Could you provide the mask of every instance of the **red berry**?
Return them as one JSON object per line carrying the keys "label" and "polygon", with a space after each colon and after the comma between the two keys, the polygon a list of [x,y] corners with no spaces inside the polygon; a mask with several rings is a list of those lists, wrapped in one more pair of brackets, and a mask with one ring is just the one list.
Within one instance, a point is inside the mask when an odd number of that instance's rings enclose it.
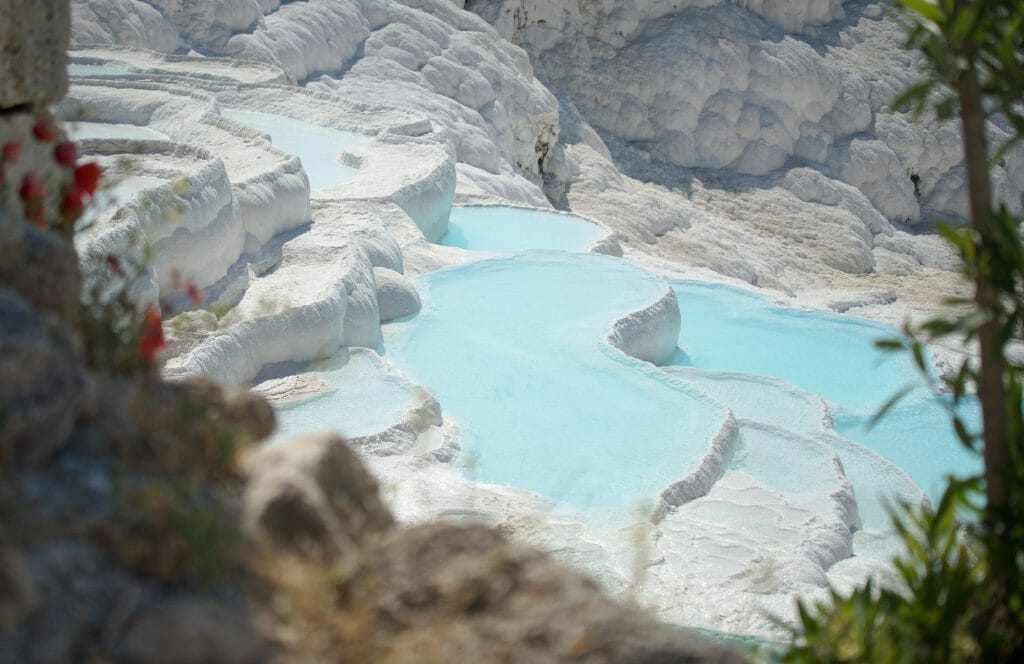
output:
{"label": "red berry", "polygon": [[65,141],[58,144],[54,150],[55,160],[61,165],[67,167],[74,167],[77,159],[77,145],[73,142],[69,141]]}
{"label": "red berry", "polygon": [[71,186],[65,193],[62,200],[61,212],[64,223],[71,224],[79,218],[84,210],[83,193],[75,186]]}
{"label": "red berry", "polygon": [[159,310],[153,307],[146,310],[142,334],[139,341],[139,352],[142,359],[146,362],[152,361],[158,351],[163,348],[166,344],[163,333],[161,320]]}
{"label": "red berry", "polygon": [[89,162],[76,167],[74,173],[74,182],[82,191],[90,196],[94,195],[96,191],[101,173],[99,165],[95,162]]}
{"label": "red berry", "polygon": [[60,133],[58,127],[48,119],[40,118],[34,124],[32,130],[34,136],[41,142],[51,142],[57,139]]}
{"label": "red berry", "polygon": [[190,280],[187,284],[186,289],[193,306],[198,307],[203,303],[205,297],[202,291]]}
{"label": "red berry", "polygon": [[21,186],[19,190],[19,194],[22,199],[27,201],[40,198],[44,195],[43,183],[39,175],[35,171],[30,171],[24,175]]}
{"label": "red berry", "polygon": [[2,150],[2,161],[6,163],[14,163],[19,159],[22,149],[22,145],[20,141],[12,141],[4,144]]}

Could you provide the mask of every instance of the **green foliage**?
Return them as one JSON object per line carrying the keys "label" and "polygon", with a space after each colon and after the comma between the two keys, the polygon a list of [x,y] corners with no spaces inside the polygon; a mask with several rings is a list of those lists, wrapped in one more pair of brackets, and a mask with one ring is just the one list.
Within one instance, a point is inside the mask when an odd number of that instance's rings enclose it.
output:
{"label": "green foliage", "polygon": [[[1024,251],[1018,221],[1003,208],[992,210],[987,173],[985,137],[977,114],[990,110],[1010,131],[999,152],[1024,139],[1024,4],[1018,0],[899,0],[903,10],[898,16],[908,33],[907,46],[925,55],[925,79],[906,90],[897,102],[919,114],[929,110],[941,118],[961,117],[967,153],[983,157],[967,164],[973,216],[971,228],[940,227],[941,234],[960,256],[963,276],[975,286],[975,297],[947,301],[955,313],[905,328],[906,338],[879,343],[884,349],[909,351],[924,376],[929,377],[925,346],[946,338],[979,349],[980,358],[967,360],[941,380],[941,388],[951,395],[950,415],[953,428],[964,445],[985,454],[986,476],[962,481],[951,479],[939,506],[916,511],[905,505],[894,523],[907,551],[894,561],[900,585],[895,588],[864,587],[847,596],[833,591],[828,603],[799,607],[801,625],[783,662],[959,662],[1024,661],[1024,386],[1023,367],[1015,354],[1024,339]],[[957,413],[955,406],[976,391],[985,412],[985,432],[971,432]],[[878,417],[903,395],[897,393]],[[973,515],[965,528],[957,519]],[[996,381],[985,381],[986,370]]]}
{"label": "green foliage", "polygon": [[1020,104],[1024,81],[1024,69],[1020,56],[1024,49],[1024,9],[1020,0],[983,0],[971,2],[960,0],[898,0],[902,10],[894,15],[903,24],[908,36],[906,48],[922,52],[927,60],[924,78],[904,91],[896,101],[896,107],[909,107],[918,115],[930,109],[941,118],[953,118],[959,109],[959,100],[955,86],[958,76],[969,63],[978,68],[981,80],[983,95],[1010,127],[1010,138],[999,150],[1004,151],[1014,143],[1024,138],[1024,108]]}
{"label": "green foliage", "polygon": [[812,607],[801,604],[799,610],[801,631],[795,634],[793,646],[780,660],[791,663],[829,662],[881,662],[895,664],[925,662],[977,662],[982,652],[976,628],[985,613],[986,578],[983,555],[979,555],[978,541],[958,525],[957,512],[964,507],[973,482],[952,482],[936,509],[928,507],[918,510],[904,506],[907,521],[896,519],[896,526],[908,552],[895,562],[900,584],[899,589],[879,588],[870,583],[845,597],[833,590],[828,602]]}

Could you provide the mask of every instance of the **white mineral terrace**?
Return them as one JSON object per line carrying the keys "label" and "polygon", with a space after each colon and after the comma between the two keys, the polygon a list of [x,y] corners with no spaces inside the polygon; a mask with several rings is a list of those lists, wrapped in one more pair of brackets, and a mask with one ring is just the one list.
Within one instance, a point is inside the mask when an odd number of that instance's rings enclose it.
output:
{"label": "white mineral terrace", "polygon": [[[111,184],[76,241],[86,263],[149,244],[155,258],[134,292],[142,300],[181,304],[175,284],[190,280],[208,296],[202,308],[167,319],[169,378],[201,374],[261,392],[277,407],[282,429],[270,444],[287,444],[287,434],[325,427],[342,430],[380,477],[384,495],[402,521],[479,518],[583,568],[612,592],[634,597],[670,622],[772,638],[783,633],[772,617],[794,621],[794,598],[824,598],[828,582],[843,588],[891,576],[889,558],[899,547],[884,507],[893,501],[921,502],[944,471],[969,472],[974,461],[948,445],[920,466],[889,443],[943,435],[932,395],[917,394],[886,428],[865,434],[862,423],[913,371],[900,359],[877,368],[870,342],[893,326],[934,313],[958,288],[954,259],[927,221],[964,208],[964,182],[955,132],[930,120],[918,126],[886,104],[910,77],[894,26],[873,3],[857,1],[580,3],[497,0],[475,4],[480,17],[447,0],[225,1],[208,21],[183,3],[75,2],[71,92],[57,110],[87,155],[102,162]],[[996,170],[996,191],[1017,210],[1024,190],[1024,151],[1017,150]],[[954,351],[936,348],[940,366]]]}

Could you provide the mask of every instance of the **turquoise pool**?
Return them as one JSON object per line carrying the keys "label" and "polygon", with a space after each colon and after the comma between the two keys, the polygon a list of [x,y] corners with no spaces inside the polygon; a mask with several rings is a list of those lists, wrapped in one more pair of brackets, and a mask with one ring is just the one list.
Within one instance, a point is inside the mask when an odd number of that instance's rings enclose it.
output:
{"label": "turquoise pool", "polygon": [[300,402],[282,406],[277,409],[278,420],[277,439],[282,439],[290,435],[315,430],[336,430],[348,437],[358,437],[383,431],[400,421],[419,404],[418,395],[419,388],[383,364],[373,351],[362,349],[343,351],[332,359],[314,364],[306,372],[311,378],[322,382],[324,391]]}
{"label": "turquoise pool", "polygon": [[[834,315],[776,307],[761,296],[726,286],[678,280],[672,284],[681,308],[682,324],[675,364],[717,371],[737,371],[782,379],[803,391],[819,395],[831,408],[837,433],[865,445],[905,470],[934,502],[940,494],[945,474],[954,473],[965,477],[981,470],[980,459],[960,445],[951,428],[949,415],[942,401],[933,396],[906,353],[884,353],[874,346],[877,339],[897,337],[897,331],[882,325]],[[866,428],[873,416],[895,393],[907,385],[918,386],[872,429]],[[977,427],[980,419],[975,402],[969,400],[961,412],[970,426]]]}
{"label": "turquoise pool", "polygon": [[558,252],[530,252],[503,259],[485,260],[429,274],[416,281],[425,303],[417,318],[385,327],[386,358],[417,382],[429,386],[439,397],[446,418],[454,419],[462,428],[463,471],[475,480],[524,488],[579,507],[625,507],[652,503],[664,488],[693,470],[726,415],[720,406],[654,367],[621,354],[608,345],[605,338],[615,320],[659,300],[667,284],[632,264],[602,255]]}
{"label": "turquoise pool", "polygon": [[311,190],[316,190],[338,185],[351,180],[359,170],[339,162],[339,155],[349,147],[370,140],[369,136],[355,132],[337,130],[279,115],[241,110],[224,110],[221,115],[269,135],[274,146],[283,151],[299,157],[308,176]]}
{"label": "turquoise pool", "polygon": [[474,250],[512,253],[536,249],[571,251],[585,251],[595,242],[605,237],[606,233],[601,227],[581,217],[549,210],[501,206],[454,206],[451,212],[447,235],[441,240],[444,245]]}

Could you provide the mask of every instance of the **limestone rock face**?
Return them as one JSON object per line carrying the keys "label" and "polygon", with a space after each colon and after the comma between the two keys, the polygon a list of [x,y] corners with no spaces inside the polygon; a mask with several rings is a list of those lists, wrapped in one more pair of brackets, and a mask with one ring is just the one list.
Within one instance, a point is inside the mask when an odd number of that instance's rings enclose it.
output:
{"label": "limestone rock face", "polygon": [[73,16],[74,45],[114,44],[173,52],[188,51],[277,65],[292,79],[306,84],[309,89],[333,93],[365,103],[422,112],[445,133],[445,143],[469,169],[462,177],[488,194],[522,196],[544,206],[544,199],[538,186],[545,163],[558,137],[558,101],[533,75],[529,58],[521,49],[499,38],[481,18],[459,10],[447,0],[364,0],[315,0],[287,3],[226,0],[199,3],[176,0],[75,0]]}
{"label": "limestone rock face", "polygon": [[59,100],[67,90],[66,52],[70,39],[70,10],[67,2],[39,2],[35,0],[2,0],[0,4],[0,53],[3,63],[0,79],[0,110],[26,104],[39,106]]}
{"label": "limestone rock face", "polygon": [[[885,17],[878,5],[821,0],[606,0],[585,3],[535,0],[474,0],[465,5],[491,23],[501,35],[528,50],[540,77],[567,106],[570,102],[601,137],[586,137],[588,145],[609,147],[622,171],[658,182],[681,182],[692,176],[683,169],[706,169],[747,176],[767,176],[795,161],[812,164],[823,173],[860,189],[889,221],[917,222],[924,212],[963,215],[967,205],[957,131],[928,118],[916,123],[888,106],[914,78],[915,55],[902,50],[903,34],[896,22]],[[992,172],[998,198],[1013,210],[1019,209],[1024,184],[1016,177],[1024,152],[1018,148]],[[572,165],[560,165],[562,186]],[[917,197],[910,174],[921,177]],[[994,140],[1005,137],[997,127],[991,127]],[[557,146],[552,161],[560,161]]]}
{"label": "limestone rock face", "polygon": [[86,402],[88,386],[86,375],[80,365],[74,341],[65,330],[37,314],[24,299],[5,287],[0,287],[0,374],[3,378],[0,385],[0,466],[6,457],[21,464],[34,466],[46,463],[60,450],[70,436],[74,423]]}
{"label": "limestone rock face", "polygon": [[194,378],[176,384],[154,379],[97,377],[96,397],[90,414],[95,423],[123,458],[139,469],[176,475],[197,467],[218,468],[232,452],[270,435],[274,427],[274,413],[266,401],[246,390],[224,387],[205,379]]}
{"label": "limestone rock face", "polygon": [[394,526],[394,520],[379,496],[377,483],[345,441],[336,435],[324,434],[291,439],[287,443],[266,447],[253,454],[247,461],[250,478],[245,497],[245,525],[251,536],[300,553],[315,554],[353,553],[372,538]]}
{"label": "limestone rock face", "polygon": [[583,662],[618,662],[649,663],[674,661],[741,662],[739,655],[703,641],[694,641],[675,629],[604,597],[592,581],[563,567],[538,550],[513,544],[490,528],[481,525],[459,526],[447,523],[434,523],[394,532],[369,549],[356,569],[339,584],[338,593],[348,601],[341,611],[358,611],[368,626],[364,655],[371,661],[400,662],[434,661]]}
{"label": "limestone rock face", "polygon": [[390,269],[375,267],[374,272],[378,304],[380,311],[380,322],[382,323],[406,316],[412,315],[419,312],[421,307],[421,301],[418,293],[412,283],[401,274]]}
{"label": "limestone rock face", "polygon": [[0,282],[20,295],[37,310],[50,313],[67,325],[75,321],[81,280],[77,259],[72,245],[55,234],[41,231],[23,220],[0,210]]}

